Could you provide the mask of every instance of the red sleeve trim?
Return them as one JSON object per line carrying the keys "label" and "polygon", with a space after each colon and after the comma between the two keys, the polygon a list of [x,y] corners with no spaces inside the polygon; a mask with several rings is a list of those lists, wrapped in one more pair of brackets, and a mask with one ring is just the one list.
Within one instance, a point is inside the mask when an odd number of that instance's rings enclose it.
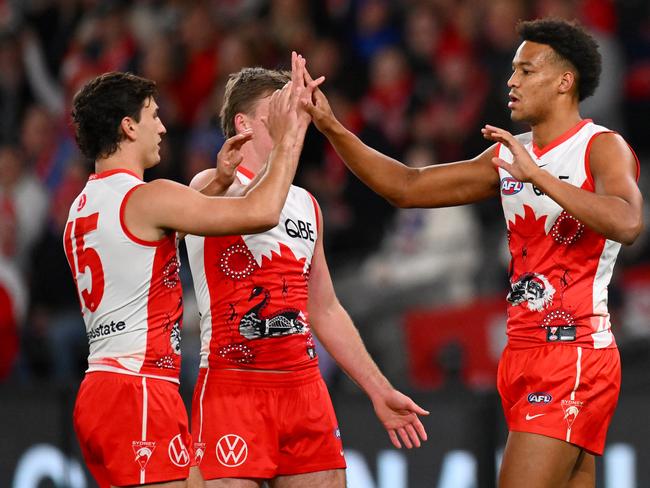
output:
{"label": "red sleeve trim", "polygon": [[123,198],[120,208],[119,216],[121,227],[126,236],[134,242],[138,244],[146,246],[155,247],[159,246],[166,242],[169,238],[169,236],[165,236],[159,240],[155,241],[148,241],[140,238],[134,235],[127,227],[124,219],[124,215],[127,201],[135,190],[144,184],[144,183],[136,185],[127,191]]}
{"label": "red sleeve trim", "polygon": [[628,144],[626,140],[626,143],[631,151],[635,159],[637,168],[636,176],[636,180],[638,184],[638,182],[640,177],[640,161],[636,153],[629,143]]}
{"label": "red sleeve trim", "polygon": [[310,197],[312,201],[314,207],[316,222],[317,227],[317,231],[320,233],[321,230],[319,212],[319,206],[315,198],[311,193],[307,191],[307,193]]}
{"label": "red sleeve trim", "polygon": [[[500,152],[502,144],[503,143],[497,143],[495,147],[494,156],[494,157],[499,158],[500,156]],[[499,167],[493,164],[493,168],[499,176]]]}
{"label": "red sleeve trim", "polygon": [[90,175],[88,179],[93,180],[101,179],[117,174],[122,173],[131,175],[142,181],[142,178],[134,172],[130,170],[124,169],[113,169],[109,170],[99,173],[95,173]]}
{"label": "red sleeve trim", "polygon": [[[588,184],[586,189],[588,189],[593,192],[595,189],[595,185],[592,173],[590,169],[590,154],[593,141],[595,140],[597,136],[608,133],[619,134],[615,131],[603,131],[595,134],[591,137],[587,145],[585,153],[585,157],[584,162],[586,175]],[[640,175],[640,163],[639,159],[637,155],[631,146],[625,141],[627,145],[632,153],[635,159],[637,168],[636,175],[636,179],[638,183]]]}

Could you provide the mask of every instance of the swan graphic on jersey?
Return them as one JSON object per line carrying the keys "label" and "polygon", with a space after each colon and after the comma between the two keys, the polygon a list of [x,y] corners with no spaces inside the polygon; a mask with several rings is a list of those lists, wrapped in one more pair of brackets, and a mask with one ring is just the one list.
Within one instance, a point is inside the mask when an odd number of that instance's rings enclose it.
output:
{"label": "swan graphic on jersey", "polygon": [[248,339],[252,339],[283,336],[292,334],[301,333],[306,329],[306,325],[301,319],[305,318],[300,310],[292,308],[281,310],[271,315],[265,315],[264,310],[267,306],[270,299],[270,293],[266,288],[259,286],[255,286],[252,290],[249,298],[249,302],[257,299],[260,300],[252,306],[242,317],[239,323],[239,331],[241,335]]}

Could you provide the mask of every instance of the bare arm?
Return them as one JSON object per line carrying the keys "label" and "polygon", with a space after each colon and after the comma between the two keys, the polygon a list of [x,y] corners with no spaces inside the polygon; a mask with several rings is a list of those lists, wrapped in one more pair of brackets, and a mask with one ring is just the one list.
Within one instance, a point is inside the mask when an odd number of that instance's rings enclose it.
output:
{"label": "bare arm", "polygon": [[609,239],[626,244],[632,244],[641,232],[643,222],[642,213],[643,199],[636,182],[636,160],[631,150],[619,135],[611,133],[600,134],[593,141],[590,156],[590,166],[595,186],[595,192],[587,191],[560,180],[536,165],[520,143],[509,132],[487,125],[484,131],[487,138],[503,142],[513,154],[514,158],[512,165],[495,157],[494,164],[505,169],[520,181],[531,182],[573,216],[598,233]]}
{"label": "bare arm", "polygon": [[140,187],[134,191],[126,206],[125,221],[128,228],[138,237],[148,240],[157,240],[167,231],[172,230],[199,235],[223,235],[260,232],[274,227],[277,223],[296,169],[306,130],[310,120],[299,104],[299,99],[314,90],[319,82],[314,82],[307,86],[303,82],[304,59],[292,52],[292,81],[271,96],[267,126],[274,145],[269,157],[267,171],[256,186],[244,196],[231,198],[207,197],[192,189],[166,180],[158,180]]}
{"label": "bare arm", "polygon": [[318,88],[314,93],[312,103],[306,104],[306,108],[319,131],[324,134],[347,166],[354,174],[374,191],[397,207],[437,207],[452,206],[479,201],[498,194],[499,178],[491,162],[491,157],[495,155],[493,146],[472,160],[428,166],[423,168],[411,168],[369,147],[339,122],[333,114],[325,96]]}
{"label": "bare arm", "polygon": [[202,235],[218,235],[247,234],[265,231],[277,225],[278,219],[295,172],[302,145],[301,141],[286,141],[273,149],[269,162],[269,171],[256,187],[243,197],[208,197],[195,190],[169,180],[157,180],[142,186],[133,193],[126,206],[125,219],[127,227],[136,235],[146,240],[159,240],[165,231],[174,230],[187,234]]}
{"label": "bare arm", "polygon": [[426,440],[427,436],[418,416],[429,414],[408,397],[395,390],[379,369],[368,353],[358,332],[351,319],[336,297],[324,254],[321,229],[317,240],[310,273],[308,306],[310,321],[314,332],[325,348],[347,375],[363,389],[372,401],[376,414],[388,432],[394,447],[401,448],[400,438],[406,447],[420,446],[420,440]]}

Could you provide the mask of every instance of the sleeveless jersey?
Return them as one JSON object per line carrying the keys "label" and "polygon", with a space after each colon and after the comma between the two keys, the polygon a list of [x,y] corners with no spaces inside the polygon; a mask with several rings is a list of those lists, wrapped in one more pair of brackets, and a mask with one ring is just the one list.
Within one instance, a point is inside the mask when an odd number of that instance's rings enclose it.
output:
{"label": "sleeveless jersey", "polygon": [[158,241],[144,241],[131,234],[124,224],[125,203],[133,190],[144,182],[134,174],[125,170],[112,170],[90,176],[85,188],[72,204],[64,234],[64,248],[78,291],[89,344],[88,372],[107,371],[158,378],[178,382],[180,366],[180,336],[182,325],[182,297],[175,232]]}
{"label": "sleeveless jersey", "polygon": [[[617,347],[611,331],[607,289],[621,244],[600,235],[566,212],[560,206],[531,183],[523,183],[515,179],[506,171],[499,168],[501,199],[508,232],[508,240],[511,257],[510,270],[511,291],[508,295],[507,333],[511,347],[527,347],[555,341],[595,349]],[[584,120],[541,150],[534,145],[531,132],[517,136],[535,162],[557,178],[587,191],[594,192],[594,184],[589,165],[589,155],[592,142],[598,134],[611,131],[588,120]],[[507,162],[513,162],[512,154],[505,146],[497,145],[496,155]]]}
{"label": "sleeveless jersey", "polygon": [[[200,314],[201,344],[200,367],[218,369],[253,369],[298,370],[318,365],[309,324],[307,306],[309,273],[318,231],[318,220],[315,201],[307,191],[295,186],[291,186],[277,226],[261,234],[211,237],[186,236],[185,240]],[[238,177],[243,184],[248,184],[253,175],[245,169],[239,168]]]}

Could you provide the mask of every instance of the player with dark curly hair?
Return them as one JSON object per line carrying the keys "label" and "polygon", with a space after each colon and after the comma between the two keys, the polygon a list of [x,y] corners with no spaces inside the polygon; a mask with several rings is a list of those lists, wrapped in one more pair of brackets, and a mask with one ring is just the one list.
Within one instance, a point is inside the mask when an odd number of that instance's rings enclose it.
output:
{"label": "player with dark curly hair", "polygon": [[217,167],[200,192],[167,179],[143,183],[143,172],[159,163],[160,144],[166,130],[158,115],[154,82],[126,73],[107,73],[88,82],[74,98],[73,118],[78,142],[83,154],[94,161],[95,172],[72,204],[62,240],[79,296],[89,344],[88,367],[74,407],[74,426],[87,465],[101,488],[112,486],[156,486],[160,488],[186,488],[188,475],[200,483],[198,468],[190,469],[193,457],[187,414],[178,390],[181,357],[180,340],[183,310],[176,231],[208,236],[260,232],[276,227],[296,169],[309,117],[299,104],[300,96],[310,97],[316,83],[304,86],[304,59],[292,54],[292,81],[270,95],[266,132],[272,146],[266,172],[247,193],[239,198],[208,197],[231,185],[241,158],[240,147],[256,135],[247,130],[227,140],[218,156]]}
{"label": "player with dark curly hair", "polygon": [[641,232],[643,200],[637,184],[640,164],[621,136],[580,116],[579,101],[592,94],[597,86],[602,65],[595,41],[577,24],[557,19],[542,19],[518,24],[523,41],[514,55],[512,75],[508,81],[511,119],[529,124],[532,131],[516,136],[488,124],[482,131],[485,138],[496,143],[472,160],[412,169],[368,147],[336,120],[323,93],[317,90],[308,109],[316,126],[329,140],[350,169],[372,189],[399,207],[436,207],[460,205],[500,195],[506,222],[511,259],[507,327],[508,342],[500,361],[497,383],[509,429],[500,475],[500,488],[595,487],[595,457],[603,453],[607,431],[617,402],[620,386],[620,359],[612,332],[607,305],[607,288],[621,244],[632,244]]}

